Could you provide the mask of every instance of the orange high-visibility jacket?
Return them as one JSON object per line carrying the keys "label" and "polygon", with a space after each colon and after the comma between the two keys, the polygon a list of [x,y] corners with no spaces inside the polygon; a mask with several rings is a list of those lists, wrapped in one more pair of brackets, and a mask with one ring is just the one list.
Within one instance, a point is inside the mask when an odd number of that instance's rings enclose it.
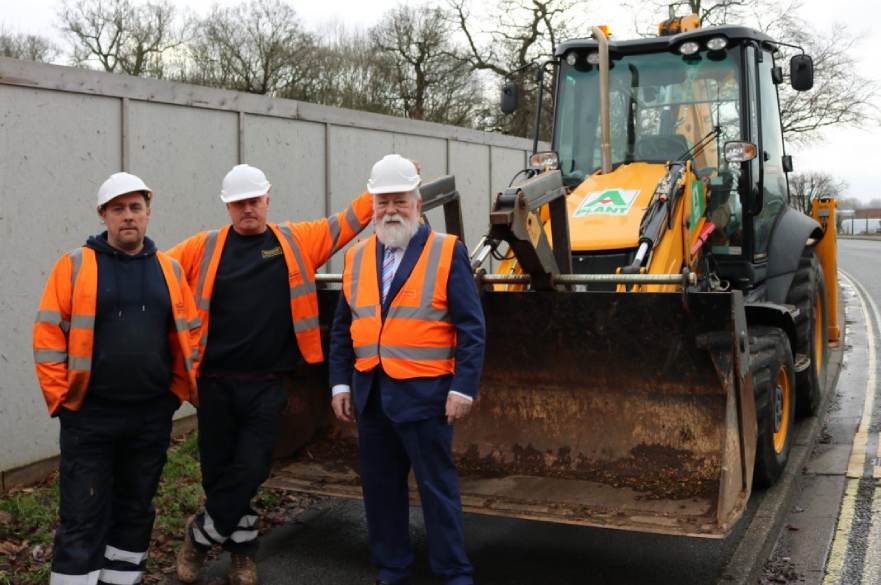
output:
{"label": "orange high-visibility jacket", "polygon": [[[308,222],[284,222],[280,224],[267,224],[280,243],[289,274],[290,297],[293,327],[300,352],[307,363],[318,363],[324,360],[320,337],[318,304],[315,282],[315,271],[359,233],[372,219],[372,195],[366,191],[345,210],[330,217]],[[227,225],[217,230],[202,232],[178,244],[168,252],[182,263],[189,284],[194,291],[202,326],[198,353],[200,361],[204,353],[208,338],[211,296],[224,246],[231,226]]]}
{"label": "orange high-visibility jacket", "polygon": [[[33,330],[33,347],[37,376],[51,416],[62,406],[71,410],[79,410],[88,388],[91,367],[97,298],[98,268],[95,251],[83,246],[65,254],[57,261],[50,275],[42,296]],[[172,382],[170,390],[181,400],[197,403],[194,359],[196,355],[200,324],[195,303],[179,263],[165,253],[156,252],[169,292],[175,328],[168,333],[172,357]]]}
{"label": "orange high-visibility jacket", "polygon": [[381,363],[385,373],[396,379],[438,376],[455,373],[456,327],[449,318],[447,298],[447,285],[451,269],[456,238],[450,235],[431,232],[412,271],[390,304],[386,318],[382,319],[381,299],[377,277],[377,247],[375,235],[347,251],[343,279],[343,292],[352,314],[351,335],[356,358],[354,367],[361,372],[370,371]]}

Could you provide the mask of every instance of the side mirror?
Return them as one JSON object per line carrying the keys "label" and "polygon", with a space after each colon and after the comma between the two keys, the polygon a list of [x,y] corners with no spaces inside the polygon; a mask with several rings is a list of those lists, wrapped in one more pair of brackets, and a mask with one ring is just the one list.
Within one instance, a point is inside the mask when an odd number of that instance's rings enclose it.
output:
{"label": "side mirror", "polygon": [[501,111],[506,114],[511,114],[517,109],[519,93],[518,85],[512,81],[507,81],[502,88],[501,97]]}
{"label": "side mirror", "polygon": [[790,60],[790,76],[791,86],[797,91],[804,91],[813,88],[813,79],[814,75],[812,58],[808,55],[804,54],[794,55]]}
{"label": "side mirror", "polygon": [[786,173],[792,172],[794,168],[793,165],[793,161],[792,156],[787,154],[782,157],[782,161],[783,171]]}

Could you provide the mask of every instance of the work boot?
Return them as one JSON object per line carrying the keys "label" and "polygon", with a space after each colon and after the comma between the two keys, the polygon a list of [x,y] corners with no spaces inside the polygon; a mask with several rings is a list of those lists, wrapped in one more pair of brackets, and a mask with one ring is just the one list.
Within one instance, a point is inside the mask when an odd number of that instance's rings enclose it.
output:
{"label": "work boot", "polygon": [[176,573],[177,577],[180,582],[190,584],[198,581],[201,569],[205,561],[207,550],[197,545],[193,539],[193,526],[197,517],[191,515],[186,524],[184,541],[177,553],[176,560]]}
{"label": "work boot", "polygon": [[258,585],[257,569],[255,561],[248,555],[237,553],[231,553],[231,560],[230,569],[228,575],[228,581],[229,585]]}

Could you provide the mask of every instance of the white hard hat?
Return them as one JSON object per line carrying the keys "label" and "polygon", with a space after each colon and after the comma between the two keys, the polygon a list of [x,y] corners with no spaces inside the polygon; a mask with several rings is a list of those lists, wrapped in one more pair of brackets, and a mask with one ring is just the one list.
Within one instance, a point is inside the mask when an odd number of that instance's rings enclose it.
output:
{"label": "white hard hat", "polygon": [[421,179],[414,162],[397,154],[390,154],[374,164],[367,185],[368,191],[372,194],[397,193],[413,191],[419,184]]}
{"label": "white hard hat", "polygon": [[238,164],[231,169],[223,179],[220,197],[224,203],[228,203],[265,195],[269,192],[271,186],[262,170],[247,164]]}
{"label": "white hard hat", "polygon": [[100,208],[113,199],[118,196],[133,192],[143,192],[148,201],[152,198],[152,190],[138,177],[129,173],[123,172],[119,172],[111,175],[99,188],[97,194],[97,207]]}

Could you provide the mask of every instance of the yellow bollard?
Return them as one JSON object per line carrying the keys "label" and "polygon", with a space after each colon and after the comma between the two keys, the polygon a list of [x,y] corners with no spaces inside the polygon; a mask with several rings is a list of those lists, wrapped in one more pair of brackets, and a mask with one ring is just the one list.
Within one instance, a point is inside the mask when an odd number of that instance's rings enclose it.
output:
{"label": "yellow bollard", "polygon": [[826,292],[827,318],[827,333],[829,342],[834,343],[840,341],[840,329],[838,311],[837,254],[837,225],[835,215],[836,199],[826,197],[812,200],[811,216],[822,225],[825,233],[823,239],[816,245],[815,250],[823,268]]}

